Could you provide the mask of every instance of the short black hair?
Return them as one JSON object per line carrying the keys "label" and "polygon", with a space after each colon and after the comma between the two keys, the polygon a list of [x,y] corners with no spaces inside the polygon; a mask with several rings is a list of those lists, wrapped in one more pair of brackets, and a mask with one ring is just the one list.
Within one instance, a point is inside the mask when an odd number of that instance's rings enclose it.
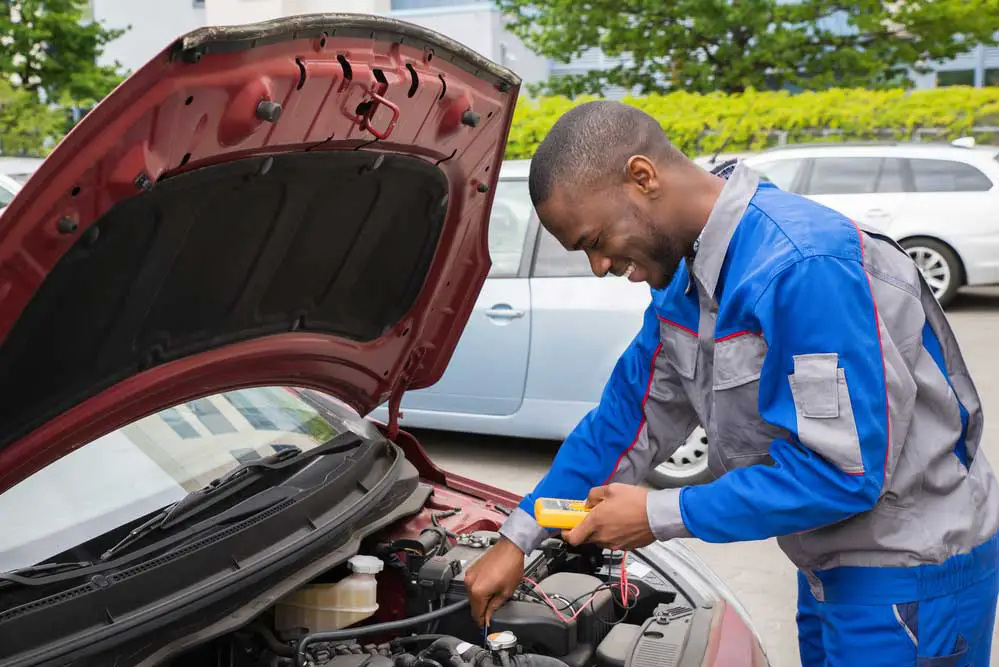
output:
{"label": "short black hair", "polygon": [[643,154],[653,158],[668,160],[684,157],[682,153],[672,145],[658,121],[647,113],[637,108],[617,101],[597,100],[578,105],[560,117],[539,145],[531,161],[529,177],[529,191],[535,208],[549,198],[556,183],[585,188],[613,178],[623,178],[627,159],[636,154]]}

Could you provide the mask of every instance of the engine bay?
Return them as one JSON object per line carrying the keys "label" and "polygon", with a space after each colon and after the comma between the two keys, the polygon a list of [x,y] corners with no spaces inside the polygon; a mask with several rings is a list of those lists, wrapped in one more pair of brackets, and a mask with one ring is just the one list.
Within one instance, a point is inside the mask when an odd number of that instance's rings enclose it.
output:
{"label": "engine bay", "polygon": [[252,623],[201,645],[170,662],[177,667],[455,667],[491,665],[506,667],[633,667],[680,665],[697,607],[668,578],[639,553],[614,552],[594,547],[572,548],[560,539],[550,538],[525,558],[524,577],[514,596],[495,613],[488,629],[480,628],[470,614],[464,576],[467,569],[499,539],[498,526],[510,510],[437,487],[419,514],[365,539],[354,558],[326,572],[257,617]]}

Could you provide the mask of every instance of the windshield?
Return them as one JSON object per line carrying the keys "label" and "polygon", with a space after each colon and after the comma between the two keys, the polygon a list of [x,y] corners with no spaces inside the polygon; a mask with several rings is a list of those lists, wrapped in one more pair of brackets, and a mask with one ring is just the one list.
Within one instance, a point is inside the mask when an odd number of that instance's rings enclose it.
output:
{"label": "windshield", "polygon": [[278,386],[226,392],[178,405],[142,419],[83,446],[50,465],[0,495],[0,516],[5,517],[0,539],[0,572],[37,564],[156,511],[198,489],[243,463],[270,455],[292,446],[307,451],[350,428],[345,422],[313,406],[303,391]]}

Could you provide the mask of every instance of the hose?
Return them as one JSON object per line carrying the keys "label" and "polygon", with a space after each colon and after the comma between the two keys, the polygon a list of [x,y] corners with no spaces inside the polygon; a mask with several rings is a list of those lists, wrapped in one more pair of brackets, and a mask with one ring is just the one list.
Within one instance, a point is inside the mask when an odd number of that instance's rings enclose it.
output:
{"label": "hose", "polygon": [[458,602],[411,618],[374,624],[356,628],[348,628],[327,632],[312,633],[302,638],[298,645],[296,653],[296,666],[301,667],[307,667],[308,661],[306,649],[309,644],[320,642],[336,642],[374,634],[379,634],[407,628],[416,625],[427,623],[465,609],[469,604],[469,599],[465,598]]}
{"label": "hose", "polygon": [[294,656],[294,651],[290,645],[281,642],[267,625],[259,621],[253,624],[252,629],[258,633],[264,641],[268,649],[273,653],[279,656],[289,658]]}

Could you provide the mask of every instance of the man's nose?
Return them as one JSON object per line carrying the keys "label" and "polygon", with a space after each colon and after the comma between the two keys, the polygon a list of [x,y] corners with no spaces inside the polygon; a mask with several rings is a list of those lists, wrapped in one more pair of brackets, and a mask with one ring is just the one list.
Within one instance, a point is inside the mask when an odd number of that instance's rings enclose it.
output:
{"label": "man's nose", "polygon": [[596,253],[590,252],[587,253],[592,272],[598,277],[605,277],[612,267],[612,263],[609,258],[604,257]]}

